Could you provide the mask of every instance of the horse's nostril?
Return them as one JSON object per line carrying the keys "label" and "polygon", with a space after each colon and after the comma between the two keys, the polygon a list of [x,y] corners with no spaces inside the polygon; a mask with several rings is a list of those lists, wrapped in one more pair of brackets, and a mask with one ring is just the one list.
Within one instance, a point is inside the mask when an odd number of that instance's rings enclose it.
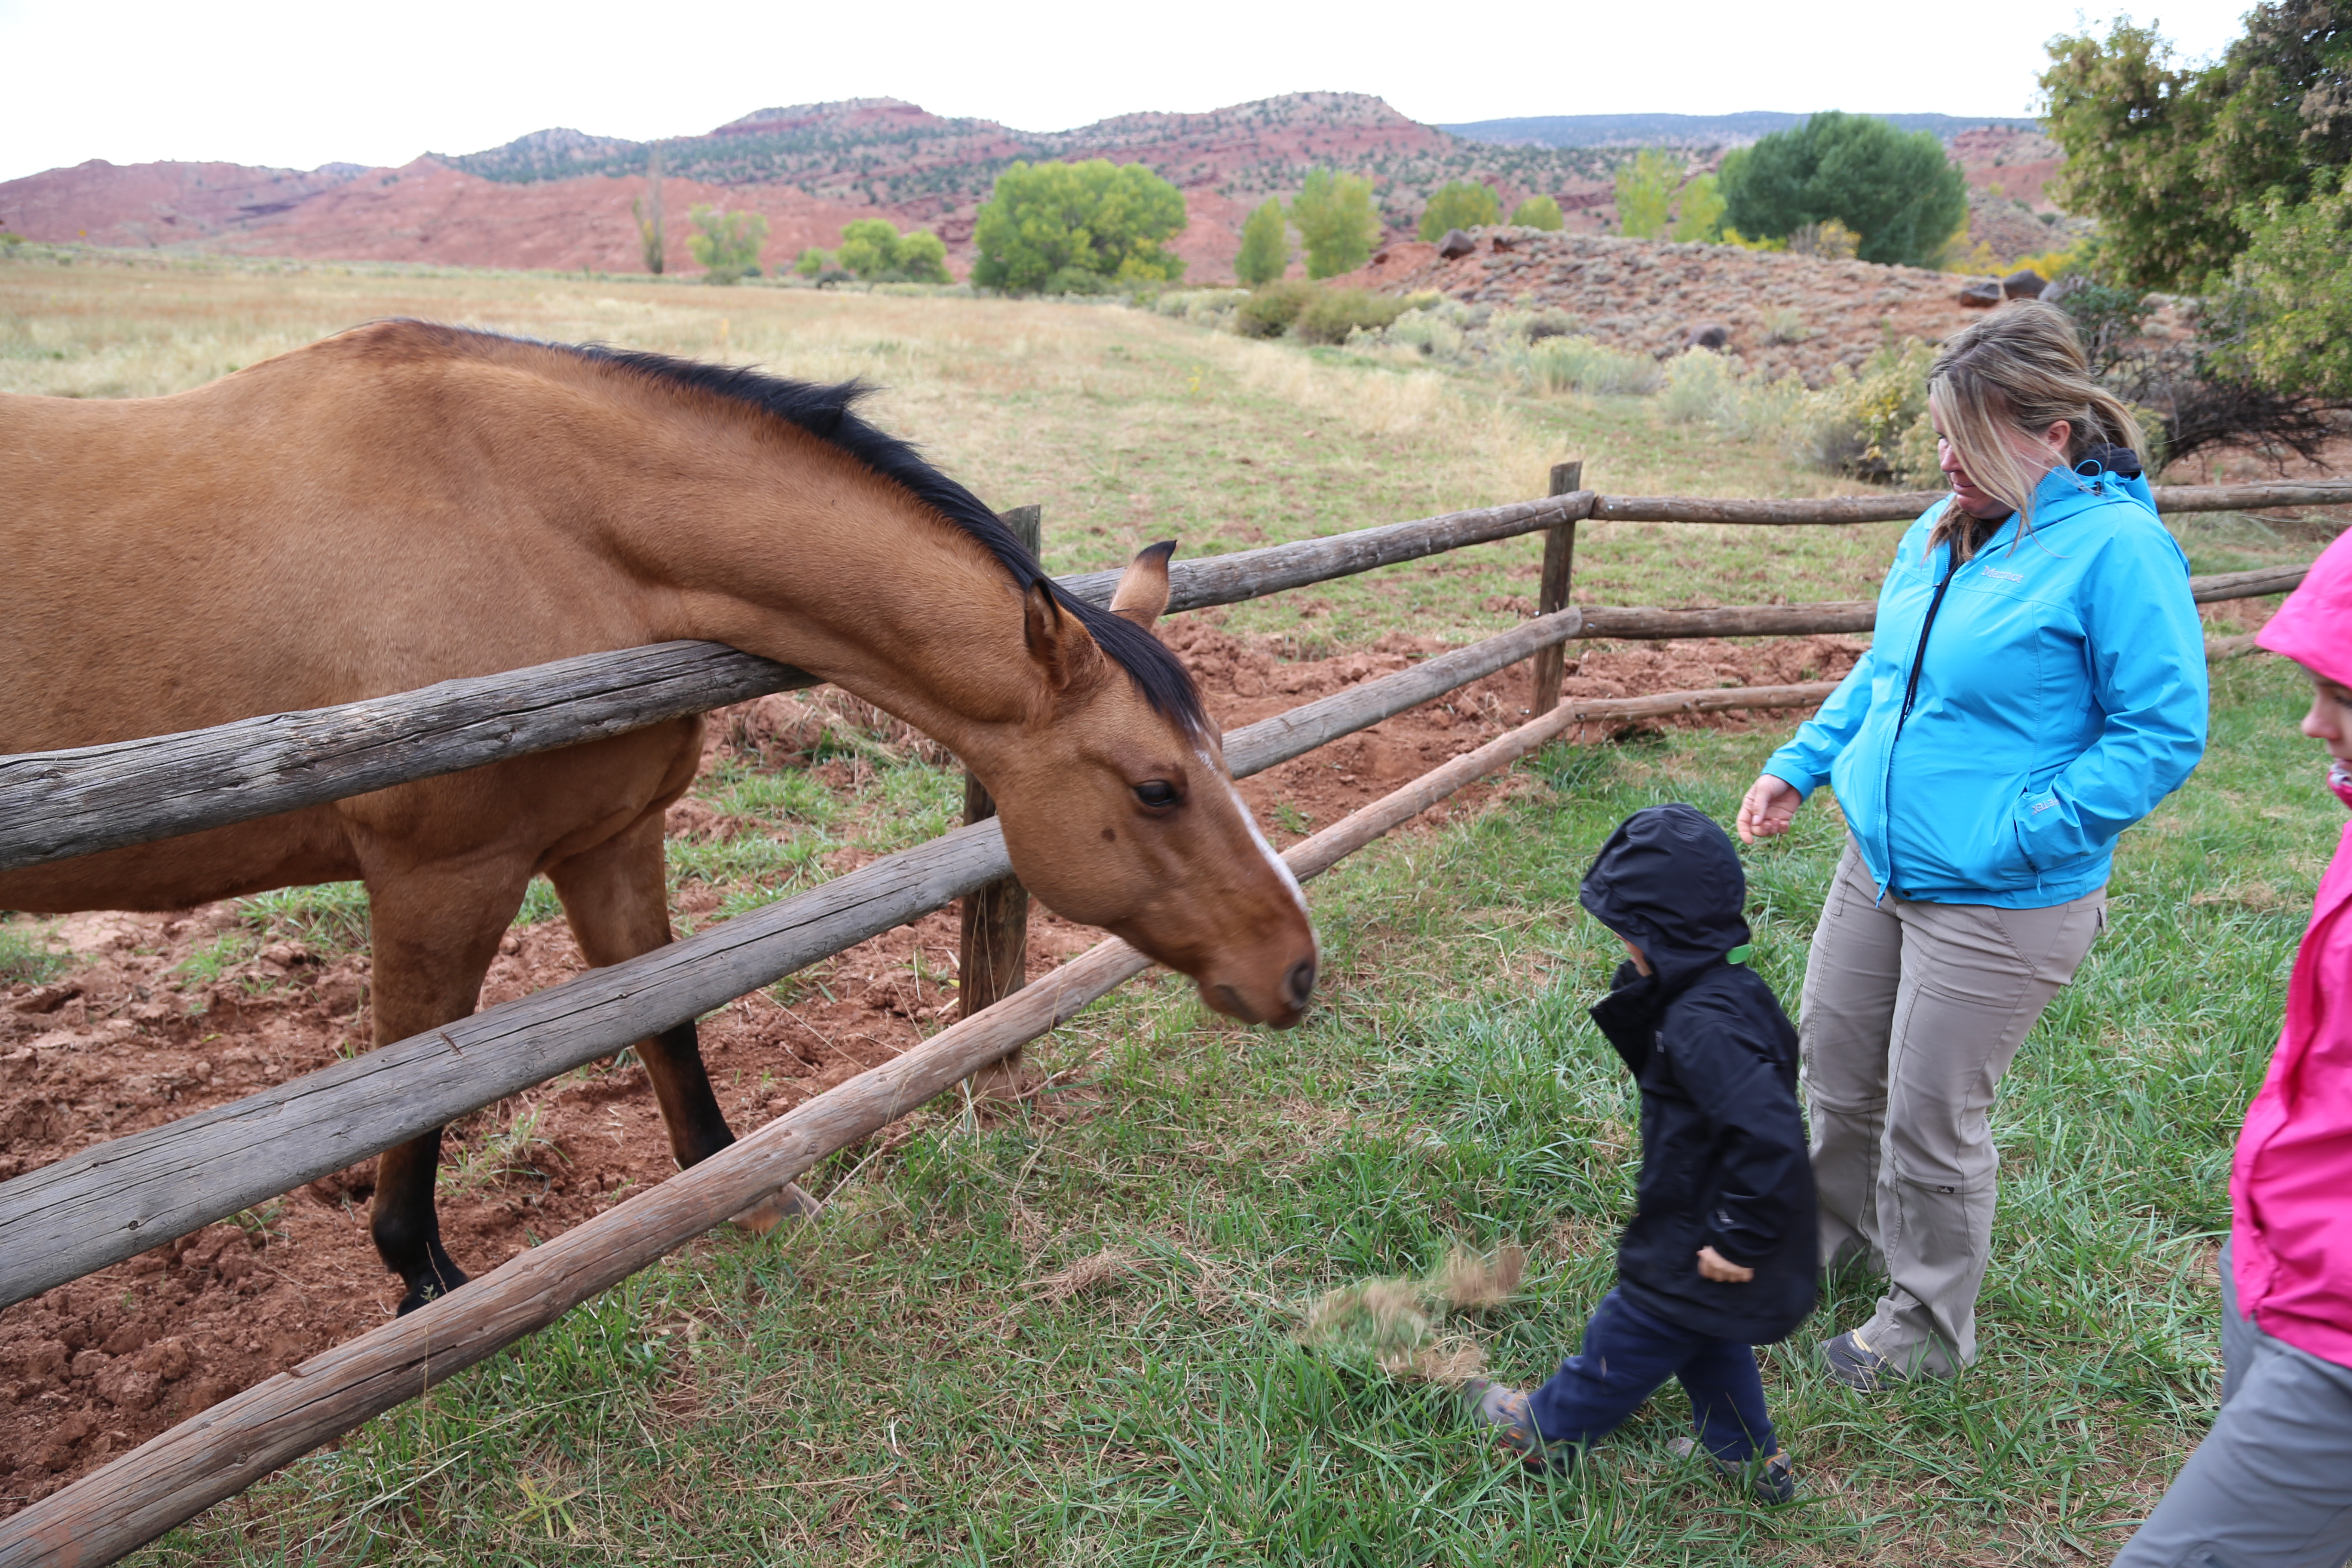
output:
{"label": "horse's nostril", "polygon": [[1286,997],[1294,1007],[1303,1009],[1311,999],[1316,973],[1316,961],[1311,957],[1302,960],[1291,969],[1286,979]]}

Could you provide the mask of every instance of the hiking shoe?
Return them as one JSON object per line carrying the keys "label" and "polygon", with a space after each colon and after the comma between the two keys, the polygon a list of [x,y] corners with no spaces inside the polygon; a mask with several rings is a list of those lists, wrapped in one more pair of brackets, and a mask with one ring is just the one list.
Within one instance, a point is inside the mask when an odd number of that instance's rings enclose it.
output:
{"label": "hiking shoe", "polygon": [[1861,1393],[1876,1393],[1887,1382],[1898,1380],[1901,1375],[1890,1361],[1869,1347],[1857,1331],[1850,1331],[1822,1344],[1822,1355],[1829,1376],[1840,1384]]}
{"label": "hiking shoe", "polygon": [[1528,1394],[1482,1379],[1474,1379],[1464,1384],[1463,1396],[1474,1423],[1495,1428],[1496,1446],[1514,1458],[1531,1475],[1568,1469],[1572,1461],[1571,1450],[1549,1451],[1532,1416]]}
{"label": "hiking shoe", "polygon": [[[1783,1450],[1776,1450],[1772,1455],[1743,1463],[1734,1462],[1710,1453],[1706,1456],[1718,1474],[1737,1483],[1744,1483],[1752,1500],[1770,1507],[1794,1502],[1800,1494],[1791,1460]],[[1701,1451],[1693,1437],[1679,1437],[1669,1443],[1669,1450],[1680,1460]]]}

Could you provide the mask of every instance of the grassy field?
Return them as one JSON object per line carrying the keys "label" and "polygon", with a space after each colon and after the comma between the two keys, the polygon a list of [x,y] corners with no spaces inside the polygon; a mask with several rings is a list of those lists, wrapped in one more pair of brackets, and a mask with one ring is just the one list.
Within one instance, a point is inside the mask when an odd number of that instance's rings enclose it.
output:
{"label": "grassy field", "polygon": [[[1773,737],[1697,732],[1548,752],[1482,816],[1370,848],[1312,889],[1328,960],[1325,1003],[1306,1027],[1275,1036],[1213,1019],[1173,981],[1139,981],[1032,1051],[1061,1084],[1022,1113],[983,1119],[946,1102],[813,1173],[828,1216],[761,1243],[717,1235],[171,1536],[140,1562],[923,1563],[1988,1563],[2105,1561],[2209,1420],[2216,1373],[2210,1258],[2225,1219],[2227,1149],[2273,1037],[2288,960],[2340,815],[2294,725],[2298,679],[2271,660],[2217,666],[2213,748],[2203,768],[2118,853],[2109,933],[2021,1051],[1996,1118],[2006,1182],[1975,1372],[1864,1402],[1825,1384],[1813,1347],[1867,1313],[1868,1281],[1851,1281],[1766,1363],[1768,1390],[1811,1499],[1782,1511],[1756,1509],[1665,1451],[1685,1414],[1670,1390],[1570,1479],[1528,1484],[1464,1427],[1447,1394],[1299,1343],[1305,1311],[1324,1289],[1516,1239],[1532,1257],[1517,1300],[1448,1325],[1512,1379],[1545,1375],[1610,1280],[1612,1237],[1631,1196],[1633,1105],[1621,1068],[1581,1015],[1606,982],[1614,943],[1576,911],[1575,882],[1608,827],[1638,805],[1681,798],[1725,820]],[[1659,422],[1643,399],[1540,398],[1226,338],[1119,308],[639,286],[563,279],[120,266],[0,264],[0,390],[102,396],[168,393],[370,316],[415,314],[878,381],[877,411],[996,502],[1044,501],[1052,564],[1087,568],[1171,532],[1196,550],[1231,548],[1538,494],[1547,464],[1581,455],[1590,484],[1619,491],[1774,495],[1837,489],[1769,452],[1725,448]],[[1744,531],[1616,524],[1580,540],[1580,596],[1619,604],[1859,596],[1874,586],[1891,529]],[[1229,624],[1339,647],[1400,627],[1464,637],[1513,619],[1483,597],[1530,591],[1535,547],[1524,541],[1232,613]],[[1824,795],[1789,838],[1748,854],[1760,971],[1791,999],[1842,832]],[[865,800],[821,804],[770,780],[708,781],[778,820],[856,822],[879,843],[939,809],[940,782],[915,763],[878,769]],[[2310,540],[2226,518],[2186,536],[2200,571],[2308,555]]]}

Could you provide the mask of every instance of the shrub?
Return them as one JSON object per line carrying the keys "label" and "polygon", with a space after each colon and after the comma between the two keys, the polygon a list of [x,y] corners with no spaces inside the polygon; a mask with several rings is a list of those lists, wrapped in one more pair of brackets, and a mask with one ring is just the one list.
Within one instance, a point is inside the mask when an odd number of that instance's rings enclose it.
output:
{"label": "shrub", "polygon": [[813,247],[804,248],[794,262],[793,271],[800,276],[813,279],[835,266],[835,258],[824,249]]}
{"label": "shrub", "polygon": [[1655,391],[1663,377],[1657,363],[1646,355],[1622,353],[1606,348],[1585,337],[1572,336],[1548,340],[1525,351],[1519,363],[1524,377],[1535,390],[1555,393],[1571,391],[1587,395],[1639,395]]}
{"label": "shrub", "polygon": [[1287,269],[1292,253],[1287,223],[1278,199],[1269,198],[1253,212],[1243,227],[1240,248],[1234,265],[1239,281],[1255,287],[1280,279]]}
{"label": "shrub", "polygon": [[689,216],[699,232],[688,237],[688,247],[695,259],[706,268],[706,282],[730,286],[745,276],[758,275],[758,255],[768,231],[768,220],[759,213],[727,213],[705,203],[693,206]]}
{"label": "shrub", "polygon": [[1163,242],[1182,229],[1187,219],[1181,192],[1141,165],[1095,160],[1081,163],[1014,162],[998,176],[990,199],[980,207],[973,234],[978,255],[971,279],[976,286],[1015,293],[1100,291],[1118,283],[1172,281],[1181,277],[1183,262],[1163,250]]}
{"label": "shrub", "polygon": [[1359,289],[1318,289],[1299,312],[1290,327],[1294,335],[1309,343],[1343,344],[1359,329],[1375,332],[1386,329],[1405,311],[1403,300]]}
{"label": "shrub", "polygon": [[1402,314],[1383,332],[1383,341],[1391,346],[1411,349],[1428,358],[1450,359],[1463,352],[1467,338],[1461,326],[1439,310],[1413,310]]}
{"label": "shrub", "polygon": [[1510,219],[1511,225],[1549,231],[1560,231],[1564,226],[1564,218],[1557,201],[1549,195],[1533,196],[1522,201],[1513,211]]}
{"label": "shrub", "polygon": [[1966,183],[1932,132],[1906,133],[1876,117],[1822,111],[1791,130],[1773,132],[1726,156],[1719,176],[1726,224],[1744,235],[1782,238],[1805,226],[1836,218],[1860,236],[1859,257],[1865,261],[1931,266],[1967,217]]}
{"label": "shrub", "polygon": [[1423,240],[1437,240],[1451,229],[1496,225],[1499,220],[1499,204],[1493,191],[1486,184],[1470,182],[1453,182],[1444,186],[1429,198],[1420,220],[1418,234]]}
{"label": "shrub", "polygon": [[1620,165],[1615,175],[1615,206],[1622,234],[1633,238],[1656,238],[1664,235],[1670,202],[1679,184],[1678,170],[1664,152],[1654,149],[1643,149],[1631,163]]}
{"label": "shrub", "polygon": [[1736,416],[1743,390],[1728,358],[1706,349],[1687,351],[1668,363],[1665,368],[1666,385],[1661,399],[1661,413],[1671,424],[1722,423]]}
{"label": "shrub", "polygon": [[2352,278],[2345,260],[2352,252],[2352,166],[2346,167],[2337,189],[2294,205],[2276,195],[2243,220],[2251,236],[2248,247],[2234,263],[2212,313],[2218,340],[2210,357],[2211,368],[2225,377],[2260,385],[2285,395],[2352,399]]}
{"label": "shrub", "polygon": [[1319,169],[1310,173],[1290,210],[1291,222],[1298,229],[1306,248],[1308,278],[1323,279],[1356,269],[1366,262],[1381,226],[1372,203],[1371,182],[1366,177]]}
{"label": "shrub", "polygon": [[1234,312],[1234,329],[1241,336],[1259,339],[1278,337],[1286,332],[1321,289],[1301,279],[1279,280],[1259,289],[1242,301]]}

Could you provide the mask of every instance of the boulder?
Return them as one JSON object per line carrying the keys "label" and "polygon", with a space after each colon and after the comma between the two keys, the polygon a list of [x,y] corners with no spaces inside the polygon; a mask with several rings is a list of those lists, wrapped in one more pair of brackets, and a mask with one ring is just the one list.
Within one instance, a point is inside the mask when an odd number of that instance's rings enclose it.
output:
{"label": "boulder", "polygon": [[2002,279],[2001,286],[2004,297],[2010,299],[2042,297],[2048,285],[2048,281],[2032,268],[2021,268]]}
{"label": "boulder", "polygon": [[1450,260],[1474,253],[1476,247],[1475,242],[1463,230],[1456,228],[1448,230],[1439,242],[1438,253],[1441,258]]}
{"label": "boulder", "polygon": [[1692,325],[1686,331],[1683,339],[1684,350],[1701,349],[1720,352],[1727,348],[1731,336],[1730,329],[1725,323],[1709,321]]}
{"label": "boulder", "polygon": [[2002,284],[1990,280],[1976,280],[1966,284],[1958,293],[1958,301],[1963,307],[1974,309],[1988,309],[2000,305],[2004,300]]}

